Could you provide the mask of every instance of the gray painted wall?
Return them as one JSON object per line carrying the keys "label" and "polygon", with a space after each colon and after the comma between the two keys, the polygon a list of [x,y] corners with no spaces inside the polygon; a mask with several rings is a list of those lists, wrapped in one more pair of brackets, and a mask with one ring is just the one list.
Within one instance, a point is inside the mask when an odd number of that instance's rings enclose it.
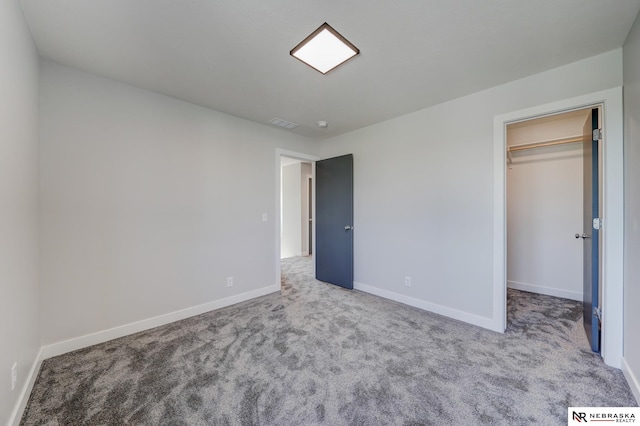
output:
{"label": "gray painted wall", "polygon": [[[0,206],[0,347],[0,424],[8,423],[16,406],[40,347],[38,276],[38,72],[39,62],[38,55],[17,0],[0,1]],[[16,388],[11,391],[11,368],[14,362],[18,362],[18,379]]]}
{"label": "gray painted wall", "polygon": [[[275,258],[276,148],[315,154],[313,145],[301,136],[244,120],[45,61],[41,78],[41,193],[42,259],[41,280],[43,304],[41,326],[44,345],[123,325],[271,286],[276,286]],[[227,287],[227,276],[235,278],[233,287]],[[263,212],[268,214],[268,222],[262,222]]]}
{"label": "gray painted wall", "polygon": [[308,178],[311,177],[311,163],[298,162],[294,164],[285,165],[282,167],[281,182],[282,209],[281,212],[282,217],[281,238],[281,258],[296,256],[308,255],[308,237],[309,233],[308,226]]}
{"label": "gray painted wall", "polygon": [[281,240],[281,258],[297,256],[301,255],[301,243],[302,239],[301,228],[301,217],[300,208],[302,200],[301,173],[301,164],[299,162],[282,167],[282,175],[281,179],[282,193],[282,208],[281,213],[282,217]]}
{"label": "gray painted wall", "polygon": [[301,163],[301,193],[302,191],[301,200],[301,255],[308,255],[309,249],[309,197],[309,179],[312,175],[312,168],[310,163]]}
{"label": "gray painted wall", "polygon": [[[329,157],[349,153],[354,153],[355,230],[355,281],[376,292],[404,300],[408,297],[417,305],[478,324],[492,317],[493,279],[493,175],[493,118],[497,115],[622,85],[622,50],[618,49],[610,52],[448,102],[334,138],[322,144],[322,157]],[[413,278],[411,288],[404,285],[405,275]]]}
{"label": "gray painted wall", "polygon": [[635,382],[635,398],[640,402],[640,267],[640,255],[640,18],[638,18],[626,41],[623,51],[624,71],[624,107],[625,129],[624,143],[625,165],[625,214],[624,281],[624,359],[628,367],[628,373]]}

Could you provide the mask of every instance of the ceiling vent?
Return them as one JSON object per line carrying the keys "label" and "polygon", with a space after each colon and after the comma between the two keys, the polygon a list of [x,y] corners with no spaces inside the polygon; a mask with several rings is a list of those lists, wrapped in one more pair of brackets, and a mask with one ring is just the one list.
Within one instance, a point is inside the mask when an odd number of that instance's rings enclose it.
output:
{"label": "ceiling vent", "polygon": [[298,124],[293,123],[279,118],[274,118],[268,122],[273,125],[289,129],[292,129],[298,127]]}

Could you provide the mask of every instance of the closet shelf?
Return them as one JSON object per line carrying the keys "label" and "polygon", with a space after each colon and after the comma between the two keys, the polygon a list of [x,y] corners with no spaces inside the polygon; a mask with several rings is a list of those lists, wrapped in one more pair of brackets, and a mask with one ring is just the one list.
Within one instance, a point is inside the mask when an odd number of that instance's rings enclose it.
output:
{"label": "closet shelf", "polygon": [[509,164],[512,164],[512,159],[511,152],[523,150],[539,148],[572,143],[583,142],[584,138],[583,134],[578,136],[574,136],[563,138],[541,141],[516,145],[512,145],[507,147],[507,153]]}

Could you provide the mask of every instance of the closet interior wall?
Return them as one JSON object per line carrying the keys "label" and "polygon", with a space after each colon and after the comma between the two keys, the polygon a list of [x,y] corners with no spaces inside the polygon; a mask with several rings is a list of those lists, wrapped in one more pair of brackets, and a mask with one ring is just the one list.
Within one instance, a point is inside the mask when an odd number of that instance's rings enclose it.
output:
{"label": "closet interior wall", "polygon": [[583,170],[582,144],[579,140],[589,110],[581,110],[508,125],[507,130],[507,147],[555,141],[575,140],[577,142],[561,143],[510,151],[507,167],[507,285],[512,288],[582,301],[583,250],[582,241],[575,238],[575,233],[582,232]]}

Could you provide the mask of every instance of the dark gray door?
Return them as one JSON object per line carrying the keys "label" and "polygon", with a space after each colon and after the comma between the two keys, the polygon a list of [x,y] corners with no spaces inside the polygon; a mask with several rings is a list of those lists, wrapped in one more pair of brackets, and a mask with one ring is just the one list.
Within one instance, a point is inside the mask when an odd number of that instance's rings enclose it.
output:
{"label": "dark gray door", "polygon": [[349,154],[316,162],[316,250],[315,254],[316,266],[316,279],[350,289],[353,289],[353,156]]}
{"label": "dark gray door", "polygon": [[599,202],[598,185],[599,181],[598,160],[598,142],[599,138],[598,123],[598,109],[592,109],[590,116],[584,126],[584,135],[583,150],[584,160],[583,171],[584,175],[583,188],[583,232],[581,236],[583,241],[583,313],[585,330],[593,352],[600,352],[600,346],[599,293]]}

